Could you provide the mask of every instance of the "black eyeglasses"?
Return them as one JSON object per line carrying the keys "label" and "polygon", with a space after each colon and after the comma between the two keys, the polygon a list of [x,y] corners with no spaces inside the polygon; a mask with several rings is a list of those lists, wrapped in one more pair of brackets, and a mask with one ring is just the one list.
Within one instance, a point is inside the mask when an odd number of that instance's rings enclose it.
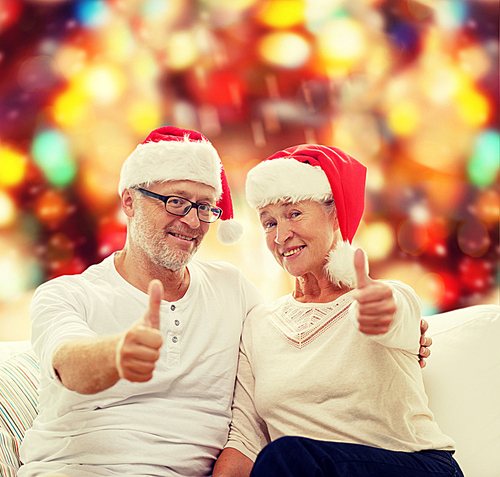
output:
{"label": "black eyeglasses", "polygon": [[139,187],[132,188],[142,193],[143,195],[160,200],[164,202],[166,211],[172,215],[181,216],[186,216],[193,207],[197,210],[197,214],[200,221],[208,223],[212,223],[219,219],[223,212],[221,208],[205,204],[199,204],[177,196],[164,196]]}

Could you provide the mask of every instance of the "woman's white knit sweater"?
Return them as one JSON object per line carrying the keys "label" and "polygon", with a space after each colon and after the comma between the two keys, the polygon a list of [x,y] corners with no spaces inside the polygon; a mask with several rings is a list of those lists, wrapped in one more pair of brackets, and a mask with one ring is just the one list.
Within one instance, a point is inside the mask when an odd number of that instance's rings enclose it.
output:
{"label": "woman's white knit sweater", "polygon": [[420,301],[412,289],[399,281],[387,280],[393,291],[397,306],[397,313],[389,331],[382,335],[366,335],[357,330],[356,305],[350,291],[331,303],[299,303],[290,294],[270,304],[256,306],[246,319],[243,331],[233,409],[233,420],[227,446],[235,448],[253,460],[261,449],[269,442],[283,436],[299,436],[322,440],[361,444],[397,451],[411,452],[429,449],[453,450],[455,442],[440,431],[428,406],[418,359],[421,311]]}

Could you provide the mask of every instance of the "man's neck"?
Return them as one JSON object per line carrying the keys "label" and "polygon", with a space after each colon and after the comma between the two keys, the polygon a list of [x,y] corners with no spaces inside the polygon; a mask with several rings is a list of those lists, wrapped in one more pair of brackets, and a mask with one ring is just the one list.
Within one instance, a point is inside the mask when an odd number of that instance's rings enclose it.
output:
{"label": "man's neck", "polygon": [[134,254],[130,249],[124,249],[114,255],[114,260],[115,268],[122,277],[133,286],[147,294],[150,281],[154,279],[158,279],[162,282],[164,289],[164,293],[162,299],[170,302],[179,300],[184,296],[189,287],[190,279],[190,275],[187,267],[183,267],[179,270],[169,270],[152,262],[139,254]]}

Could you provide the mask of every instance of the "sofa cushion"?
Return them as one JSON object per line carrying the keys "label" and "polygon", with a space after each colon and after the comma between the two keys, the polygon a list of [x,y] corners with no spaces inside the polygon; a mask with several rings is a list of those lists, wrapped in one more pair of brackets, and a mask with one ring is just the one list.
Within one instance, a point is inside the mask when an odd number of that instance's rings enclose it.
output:
{"label": "sofa cushion", "polygon": [[500,307],[496,305],[477,305],[427,317],[429,324],[428,336],[432,337],[431,355],[423,372],[424,383],[429,400],[429,405],[441,430],[456,441],[456,457],[466,477],[499,477],[500,463],[500,347],[498,343],[500,335]]}
{"label": "sofa cushion", "polygon": [[39,370],[38,361],[33,351],[29,350],[0,363],[0,475],[7,477],[15,477],[17,470],[20,466],[19,455],[19,447],[26,431],[31,425],[37,413],[39,378]]}

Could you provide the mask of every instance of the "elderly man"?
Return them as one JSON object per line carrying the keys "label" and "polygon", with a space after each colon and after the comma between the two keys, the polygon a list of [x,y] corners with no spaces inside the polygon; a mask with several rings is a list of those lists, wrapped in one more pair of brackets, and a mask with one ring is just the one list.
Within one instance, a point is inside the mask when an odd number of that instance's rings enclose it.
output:
{"label": "elderly man", "polygon": [[235,267],[225,263],[191,260],[211,224],[220,218],[219,237],[223,243],[233,243],[241,232],[232,219],[231,197],[221,162],[214,147],[200,133],[171,127],[164,127],[152,132],[124,162],[119,187],[122,208],[127,217],[127,241],[123,249],[79,275],[59,277],[39,287],[32,302],[32,342],[40,361],[41,375],[39,414],[32,428],[27,431],[21,450],[22,466],[18,475],[24,477],[50,473],[62,473],[68,476],[210,476],[213,464],[227,439],[242,322],[247,314],[262,298],[255,286]]}

